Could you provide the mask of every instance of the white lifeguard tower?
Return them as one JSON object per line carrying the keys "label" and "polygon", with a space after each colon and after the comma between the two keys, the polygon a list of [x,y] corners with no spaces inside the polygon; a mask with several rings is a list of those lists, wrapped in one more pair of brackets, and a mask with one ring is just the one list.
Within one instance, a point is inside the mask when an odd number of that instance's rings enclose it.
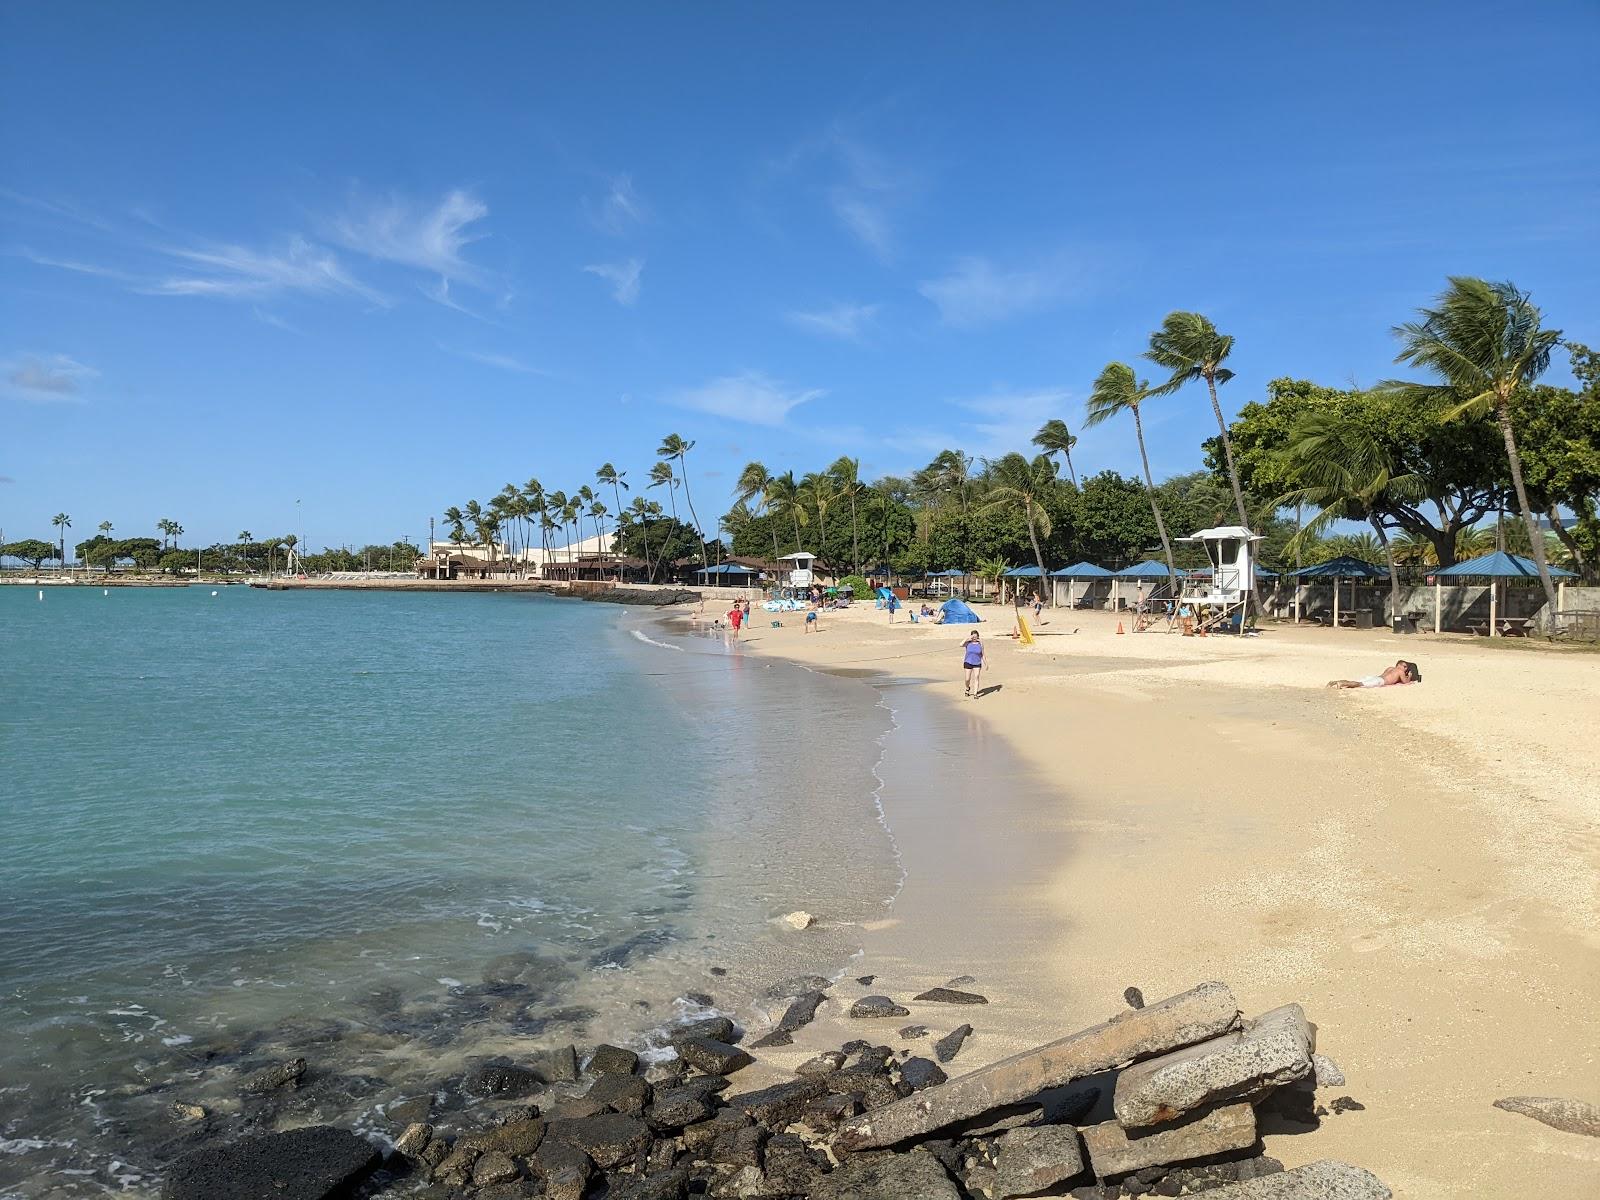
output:
{"label": "white lifeguard tower", "polygon": [[788,585],[792,587],[809,588],[814,582],[813,564],[816,556],[808,552],[799,551],[783,556],[779,561],[792,563],[788,576]]}
{"label": "white lifeguard tower", "polygon": [[1208,578],[1205,574],[1191,575],[1184,585],[1183,601],[1190,606],[1206,628],[1224,624],[1237,613],[1241,631],[1252,591],[1254,564],[1253,543],[1262,539],[1243,526],[1224,526],[1201,530],[1178,540],[1199,543],[1204,547],[1211,565]]}

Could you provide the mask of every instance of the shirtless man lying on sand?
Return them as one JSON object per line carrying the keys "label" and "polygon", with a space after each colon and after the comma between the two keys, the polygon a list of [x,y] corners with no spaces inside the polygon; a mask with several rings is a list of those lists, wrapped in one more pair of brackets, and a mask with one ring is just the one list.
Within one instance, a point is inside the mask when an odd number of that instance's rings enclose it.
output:
{"label": "shirtless man lying on sand", "polygon": [[1395,665],[1387,669],[1380,674],[1364,677],[1358,680],[1341,679],[1329,681],[1326,687],[1339,689],[1372,688],[1408,684],[1420,682],[1420,671],[1415,663],[1400,659]]}

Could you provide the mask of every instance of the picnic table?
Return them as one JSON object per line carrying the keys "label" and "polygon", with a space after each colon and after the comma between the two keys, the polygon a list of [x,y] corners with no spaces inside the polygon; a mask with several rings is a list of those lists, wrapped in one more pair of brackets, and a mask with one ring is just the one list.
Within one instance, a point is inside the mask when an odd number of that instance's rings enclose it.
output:
{"label": "picnic table", "polygon": [[[1528,637],[1534,623],[1532,618],[1498,619],[1495,623],[1496,635],[1502,637]],[[1467,627],[1474,635],[1486,637],[1490,635],[1490,624],[1486,621],[1471,624]]]}
{"label": "picnic table", "polygon": [[1369,609],[1354,609],[1340,612],[1339,625],[1345,628],[1370,629],[1374,627],[1373,611]]}

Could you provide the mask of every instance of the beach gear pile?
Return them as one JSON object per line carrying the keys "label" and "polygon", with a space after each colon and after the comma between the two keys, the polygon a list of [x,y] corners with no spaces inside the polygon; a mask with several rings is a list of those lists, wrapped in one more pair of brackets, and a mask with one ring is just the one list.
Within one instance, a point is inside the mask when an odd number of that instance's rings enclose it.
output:
{"label": "beach gear pile", "polygon": [[[286,1173],[272,1194],[312,1200],[332,1192],[296,1189],[294,1172],[316,1170],[316,1188],[365,1186],[364,1196],[427,1182],[442,1195],[494,1198],[544,1195],[572,1200],[685,1200],[689,1195],[770,1200],[999,1200],[1045,1193],[1091,1199],[1203,1193],[1214,1200],[1388,1199],[1390,1190],[1360,1167],[1324,1160],[1288,1170],[1264,1153],[1258,1137],[1264,1120],[1278,1133],[1312,1135],[1321,1121],[1361,1110],[1335,1064],[1315,1052],[1316,1030],[1297,1003],[1246,1020],[1227,986],[1213,982],[1147,1006],[1135,987],[1123,993],[1127,1006],[1105,1022],[964,1074],[951,1065],[983,1032],[971,1023],[987,1002],[966,977],[900,1000],[870,990],[870,975],[852,1002],[821,977],[802,977],[772,992],[787,1005],[773,1027],[744,1047],[744,1035],[726,1015],[690,1021],[658,1033],[648,1066],[634,1050],[603,1044],[584,1057],[572,1046],[480,1062],[463,1078],[418,1101],[394,1106],[393,1149],[384,1157],[356,1134],[322,1125],[191,1152],[167,1172],[166,1200],[198,1200],[214,1180]],[[810,1057],[776,1083],[742,1088],[737,1081],[763,1050],[788,1046],[824,1005],[836,1005],[865,1036]]]}

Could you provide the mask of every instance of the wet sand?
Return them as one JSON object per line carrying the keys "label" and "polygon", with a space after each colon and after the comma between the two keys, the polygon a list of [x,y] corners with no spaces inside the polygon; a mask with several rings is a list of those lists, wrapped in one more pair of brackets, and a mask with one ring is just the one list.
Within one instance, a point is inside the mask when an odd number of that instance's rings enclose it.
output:
{"label": "wet sand", "polygon": [[[1156,998],[1212,978],[1230,982],[1247,1013],[1298,999],[1321,1027],[1320,1048],[1343,1066],[1349,1085],[1322,1096],[1348,1095],[1366,1107],[1324,1118],[1319,1129],[1268,1134],[1267,1150],[1290,1165],[1332,1156],[1372,1168],[1402,1197],[1586,1194],[1600,1187],[1600,1144],[1491,1107],[1499,1096],[1538,1093],[1600,1102],[1600,850],[1599,655],[1366,632],[1272,628],[1260,639],[1188,639],[1155,631],[1118,637],[1107,613],[1053,614],[1031,649],[1004,638],[1011,618],[978,626],[991,646],[981,700],[961,699],[958,648],[968,629],[896,623],[869,609],[824,617],[822,633],[804,636],[794,617],[747,633],[744,652],[781,655],[823,670],[880,671],[899,727],[888,741],[882,802],[908,878],[888,918],[865,931],[861,972],[898,1000],[963,973],[994,1003],[961,1011],[911,1003],[912,1016],[867,1022],[840,1020],[843,1003],[828,1005],[788,1052],[791,1058],[862,1035],[927,1052],[928,1042],[900,1042],[894,1031],[916,1021],[940,1033],[967,1019],[979,1029],[954,1066],[968,1069],[1107,1017],[1129,984]],[[1400,656],[1423,663],[1422,687],[1332,693],[1325,680],[1371,673]],[[842,1003],[869,990],[848,979],[835,990]]]}

